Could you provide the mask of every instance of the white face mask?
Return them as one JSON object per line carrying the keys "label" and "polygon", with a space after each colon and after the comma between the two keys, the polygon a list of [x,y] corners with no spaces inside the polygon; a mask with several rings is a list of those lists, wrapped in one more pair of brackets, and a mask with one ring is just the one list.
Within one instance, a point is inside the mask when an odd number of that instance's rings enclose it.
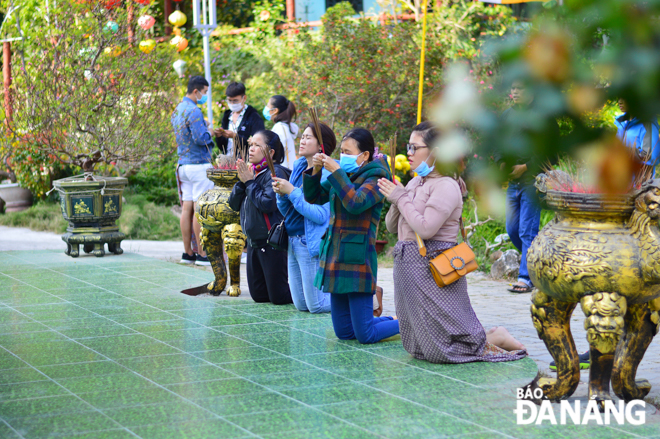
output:
{"label": "white face mask", "polygon": [[241,111],[243,108],[243,103],[230,103],[228,100],[227,102],[228,106],[231,111],[236,113]]}

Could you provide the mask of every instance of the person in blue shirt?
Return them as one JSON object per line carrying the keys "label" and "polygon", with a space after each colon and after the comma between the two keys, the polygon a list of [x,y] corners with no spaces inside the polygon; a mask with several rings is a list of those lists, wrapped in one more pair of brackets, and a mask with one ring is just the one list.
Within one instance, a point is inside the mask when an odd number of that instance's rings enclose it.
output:
{"label": "person in blue shirt", "polygon": [[617,136],[627,146],[635,150],[636,154],[640,161],[654,168],[653,175],[655,175],[655,169],[660,159],[660,148],[658,148],[659,134],[659,126],[657,120],[653,120],[645,123],[641,121],[636,117],[630,114],[627,104],[624,99],[619,99],[618,105],[623,114],[616,117],[614,122],[617,129]]}
{"label": "person in blue shirt", "polygon": [[[330,204],[316,205],[306,201],[302,190],[303,173],[312,166],[313,157],[320,152],[330,156],[335,149],[337,142],[333,130],[325,124],[320,124],[321,135],[322,139],[318,139],[312,122],[304,130],[299,147],[300,158],[294,162],[292,174],[289,180],[278,178],[273,179],[273,188],[277,195],[277,207],[285,217],[285,225],[289,236],[288,255],[288,269],[289,285],[293,302],[298,310],[313,313],[321,313],[330,312],[330,294],[315,287],[314,282],[319,266],[319,251],[322,239],[329,225],[330,213]],[[328,171],[323,170],[322,180],[327,179]]]}
{"label": "person in blue shirt", "polygon": [[206,190],[210,189],[215,185],[206,177],[206,170],[212,166],[212,157],[211,153],[214,143],[211,132],[198,105],[203,105],[207,101],[208,82],[202,76],[192,76],[188,83],[187,93],[172,114],[171,121],[174,131],[177,145],[178,161],[176,173],[181,198],[183,202],[180,224],[185,251],[182,255],[181,263],[201,265],[211,265],[203,249],[199,248],[198,253],[194,254],[191,243],[192,233],[191,226],[194,231],[194,236],[200,236],[201,227],[193,215],[196,201]]}

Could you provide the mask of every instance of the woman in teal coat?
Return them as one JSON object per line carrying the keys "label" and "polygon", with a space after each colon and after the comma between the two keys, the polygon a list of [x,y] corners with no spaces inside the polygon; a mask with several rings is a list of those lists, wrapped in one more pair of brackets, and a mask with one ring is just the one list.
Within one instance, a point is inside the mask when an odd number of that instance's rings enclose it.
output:
{"label": "woman in teal coat", "polygon": [[[315,280],[315,287],[331,293],[331,315],[335,332],[339,339],[355,339],[364,344],[374,343],[399,333],[399,323],[395,318],[387,316],[373,317],[373,295],[376,289],[377,269],[377,257],[375,247],[376,234],[384,199],[377,186],[379,178],[391,178],[388,166],[383,160],[373,160],[375,141],[367,129],[357,128],[348,132],[342,140],[340,164],[324,154],[317,154],[313,161],[313,167],[305,172],[303,186],[305,198],[308,202],[316,204],[330,203],[330,218],[329,227],[320,247],[320,267]],[[321,178],[323,168],[331,173],[322,183]]]}

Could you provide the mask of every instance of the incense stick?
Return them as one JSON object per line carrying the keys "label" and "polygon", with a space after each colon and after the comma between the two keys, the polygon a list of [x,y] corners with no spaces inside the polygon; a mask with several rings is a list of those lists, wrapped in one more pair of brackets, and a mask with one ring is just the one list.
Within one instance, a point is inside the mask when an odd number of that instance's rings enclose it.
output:
{"label": "incense stick", "polygon": [[323,142],[322,134],[319,120],[316,108],[311,106],[309,109],[310,116],[313,124],[317,139],[321,147],[323,154],[325,154],[325,150]]}
{"label": "incense stick", "polygon": [[395,176],[396,156],[397,136],[397,132],[395,132],[394,136],[389,140],[390,158],[390,162],[392,177],[392,182],[396,182]]}
{"label": "incense stick", "polygon": [[261,146],[262,145],[258,145],[263,154],[265,158],[272,177],[276,177],[276,175],[274,165],[272,158],[270,154],[270,148]]}

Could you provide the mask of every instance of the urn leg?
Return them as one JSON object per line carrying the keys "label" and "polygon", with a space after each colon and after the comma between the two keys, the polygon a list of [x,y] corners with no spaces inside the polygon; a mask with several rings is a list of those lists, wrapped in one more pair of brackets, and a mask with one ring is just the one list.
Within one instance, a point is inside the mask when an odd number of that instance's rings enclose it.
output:
{"label": "urn leg", "polygon": [[73,243],[74,244],[70,244],[71,249],[69,253],[70,256],[74,258],[78,257],[80,253],[79,254],[80,249],[79,248],[79,244]]}
{"label": "urn leg", "polygon": [[570,318],[577,303],[557,301],[541,291],[537,290],[532,297],[531,312],[534,326],[539,336],[544,342],[548,350],[552,356],[557,366],[557,379],[540,378],[538,384],[543,390],[546,397],[552,401],[556,401],[570,397],[577,388],[580,376],[578,355],[570,329]]}
{"label": "urn leg", "polygon": [[581,307],[586,317],[585,322],[585,327],[590,348],[589,397],[598,401],[600,408],[604,408],[604,400],[611,400],[610,389],[610,382],[616,347],[623,332],[625,323],[624,319],[627,309],[626,298],[617,293],[600,292],[585,296],[581,300]]}
{"label": "urn leg", "polygon": [[94,249],[94,245],[90,243],[88,243],[83,245],[83,251],[87,254],[89,254]]}
{"label": "urn leg", "polygon": [[616,395],[628,402],[635,399],[642,399],[649,393],[651,386],[647,380],[643,379],[636,380],[637,368],[653,338],[657,334],[659,327],[658,309],[654,309],[653,303],[630,305],[625,316],[625,326],[614,355],[614,363],[612,373],[612,386]]}
{"label": "urn leg", "polygon": [[202,222],[202,229],[200,235],[200,243],[203,247],[211,264],[215,279],[212,283],[212,287],[209,292],[212,295],[216,296],[220,295],[225,288],[227,283],[227,273],[224,258],[222,237],[220,233],[211,231],[203,226]]}
{"label": "urn leg", "polygon": [[93,244],[93,247],[92,254],[96,256],[97,257],[103,257],[105,254],[104,247],[104,243],[100,242],[102,243],[97,243]]}
{"label": "urn leg", "polygon": [[240,272],[241,258],[246,242],[246,238],[240,226],[236,224],[229,224],[223,228],[222,236],[226,249],[228,255],[231,280],[231,285],[227,292],[229,296],[237,297],[241,294],[240,285]]}

